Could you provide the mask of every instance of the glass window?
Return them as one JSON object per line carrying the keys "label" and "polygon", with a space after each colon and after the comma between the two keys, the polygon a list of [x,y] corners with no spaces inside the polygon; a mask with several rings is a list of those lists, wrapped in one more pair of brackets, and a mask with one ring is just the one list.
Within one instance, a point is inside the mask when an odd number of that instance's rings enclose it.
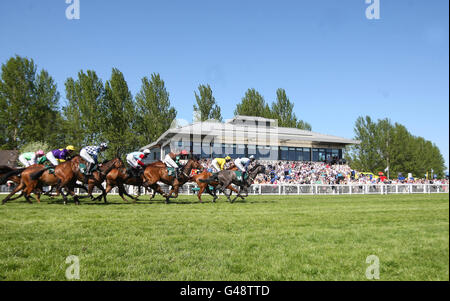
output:
{"label": "glass window", "polygon": [[309,148],[303,148],[303,161],[311,161],[311,149]]}
{"label": "glass window", "polygon": [[248,145],[247,148],[247,154],[248,156],[253,155],[257,158],[259,158],[256,145]]}
{"label": "glass window", "polygon": [[272,146],[270,152],[270,160],[279,160],[279,150],[277,146]]}
{"label": "glass window", "polygon": [[312,151],[312,161],[316,161],[315,162],[319,161],[319,150],[315,148],[313,148]]}
{"label": "glass window", "polygon": [[296,156],[295,160],[300,161],[304,160],[303,159],[303,148],[296,148]]}
{"label": "glass window", "polygon": [[280,147],[280,159],[283,160],[288,160],[289,154],[289,148],[287,147]]}
{"label": "glass window", "polygon": [[193,154],[197,155],[201,155],[202,152],[201,147],[201,143],[199,142],[194,142],[193,145]]}
{"label": "glass window", "polygon": [[204,158],[210,158],[211,156],[211,149],[212,149],[210,145],[208,144],[210,143],[204,143],[206,144],[202,144],[202,150],[201,157]]}
{"label": "glass window", "polygon": [[293,147],[289,147],[288,150],[289,151],[288,158],[289,161],[295,161],[296,159],[296,149]]}
{"label": "glass window", "polygon": [[245,156],[245,146],[244,144],[241,144],[237,145],[235,153],[236,155],[237,153],[238,157],[242,157]]}
{"label": "glass window", "polygon": [[259,160],[260,159],[270,160],[271,152],[271,147],[269,146],[257,146],[257,152],[256,156]]}
{"label": "glass window", "polygon": [[215,143],[214,145],[213,143],[213,153],[215,157],[219,157],[223,156],[224,152],[224,145],[219,143]]}
{"label": "glass window", "polygon": [[326,160],[326,153],[325,149],[319,149],[318,160],[320,162],[322,162]]}

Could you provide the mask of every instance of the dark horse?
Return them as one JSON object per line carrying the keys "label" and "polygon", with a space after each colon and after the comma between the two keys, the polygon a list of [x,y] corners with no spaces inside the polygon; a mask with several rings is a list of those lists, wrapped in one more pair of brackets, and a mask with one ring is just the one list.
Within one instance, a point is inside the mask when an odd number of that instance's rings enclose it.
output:
{"label": "dark horse", "polygon": [[[152,188],[155,191],[159,193],[166,199],[166,203],[168,203],[170,198],[177,198],[179,190],[179,188],[191,179],[190,174],[192,169],[199,169],[203,166],[194,158],[190,158],[184,167],[182,167],[181,172],[178,178],[173,176],[169,176],[167,167],[164,163],[160,161],[154,162],[146,166],[143,176],[144,181],[143,186]],[[159,181],[173,187],[168,194],[166,194],[157,183]],[[174,196],[171,195],[175,192]]]}
{"label": "dark horse", "polygon": [[[248,196],[248,189],[251,185],[258,174],[265,173],[265,166],[258,164],[251,169],[247,172],[248,176],[247,178],[242,180],[238,180],[237,176],[235,171],[229,170],[223,170],[216,174],[216,175],[205,180],[200,180],[201,182],[206,183],[211,183],[217,180],[219,183],[216,188],[221,192],[225,194],[230,202],[233,202],[239,197],[245,196],[244,197]],[[230,199],[230,195],[224,193],[225,189],[232,184],[234,184],[240,188],[238,193],[233,200]],[[245,191],[245,195],[241,195],[241,191]]]}

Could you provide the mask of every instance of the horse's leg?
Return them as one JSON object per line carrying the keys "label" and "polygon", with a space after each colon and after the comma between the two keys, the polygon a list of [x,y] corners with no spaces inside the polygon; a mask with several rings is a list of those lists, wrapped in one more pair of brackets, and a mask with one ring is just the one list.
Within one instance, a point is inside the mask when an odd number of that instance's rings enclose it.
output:
{"label": "horse's leg", "polygon": [[228,201],[232,201],[230,199],[230,195],[232,194],[228,195],[225,192],[225,190],[226,188],[231,185],[231,180],[229,180],[225,182],[221,185],[221,192],[227,197]]}
{"label": "horse's leg", "polygon": [[[129,197],[134,200],[135,203],[137,201],[140,194],[140,193],[139,191],[139,195],[135,197],[127,193],[127,192],[124,186],[123,185],[122,183],[119,187],[118,185],[119,189],[119,194],[120,194],[122,190],[122,198],[126,201],[128,200],[124,199],[123,194],[124,194],[128,197]],[[139,185],[139,189],[140,191],[140,187]]]}
{"label": "horse's leg", "polygon": [[[200,188],[197,194],[198,199],[201,204],[202,202],[201,196],[205,189],[205,187],[208,185],[201,185],[201,186],[199,185]],[[203,182],[202,184],[204,184]]]}
{"label": "horse's leg", "polygon": [[[30,195],[35,188],[36,183],[29,183],[25,189],[24,190],[24,195],[28,203],[32,204],[32,202],[30,198]],[[40,202],[39,197],[40,194],[37,194],[38,199],[38,202]]]}
{"label": "horse's leg", "polygon": [[9,201],[15,200],[23,196],[24,194],[22,190],[21,194],[15,197],[9,199]]}
{"label": "horse's leg", "polygon": [[100,194],[100,200],[103,196],[104,202],[104,203],[108,203],[107,202],[106,196],[107,194],[101,183],[102,182],[98,182],[97,188],[98,187],[102,192],[101,196]]}
{"label": "horse's leg", "polygon": [[[2,204],[3,205],[9,200],[10,200],[13,195],[19,191],[25,188],[25,183],[24,185],[22,181],[5,199],[3,199]],[[23,190],[21,194],[19,197],[23,195],[24,194]]]}
{"label": "horse's leg", "polygon": [[76,194],[73,189],[73,187],[70,187],[66,186],[66,190],[68,191],[68,195],[69,193],[73,198],[76,205],[80,205],[80,202],[77,195]]}
{"label": "horse's leg", "polygon": [[[124,192],[127,195],[124,188],[122,184],[118,184],[117,186],[119,191],[119,195],[122,199],[124,202],[128,202],[128,201],[124,196]],[[107,186],[107,190],[108,192],[108,188]]]}
{"label": "horse's leg", "polygon": [[[154,192],[158,192],[160,194],[164,197],[166,198],[167,195],[166,194],[162,189],[157,183],[155,183],[149,186],[151,187]],[[152,199],[151,197],[150,200]]]}
{"label": "horse's leg", "polygon": [[92,195],[94,187],[94,183],[90,182],[90,184],[88,180],[88,194],[90,197],[92,201],[95,201],[99,198],[95,197],[94,199],[93,193]]}

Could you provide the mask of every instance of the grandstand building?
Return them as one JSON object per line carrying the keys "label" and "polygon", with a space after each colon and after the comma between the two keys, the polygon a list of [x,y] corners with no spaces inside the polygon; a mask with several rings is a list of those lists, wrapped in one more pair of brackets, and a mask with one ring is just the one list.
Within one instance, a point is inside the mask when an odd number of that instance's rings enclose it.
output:
{"label": "grandstand building", "polygon": [[141,150],[147,148],[151,149],[150,161],[162,160],[167,153],[184,149],[203,158],[223,157],[228,155],[233,158],[254,155],[257,159],[264,160],[315,161],[324,161],[333,159],[342,159],[342,151],[346,146],[359,143],[359,141],[294,128],[278,127],[277,120],[250,116],[237,116],[225,122],[210,121],[193,123],[188,125],[171,128],[164,133],[154,142],[141,148]]}

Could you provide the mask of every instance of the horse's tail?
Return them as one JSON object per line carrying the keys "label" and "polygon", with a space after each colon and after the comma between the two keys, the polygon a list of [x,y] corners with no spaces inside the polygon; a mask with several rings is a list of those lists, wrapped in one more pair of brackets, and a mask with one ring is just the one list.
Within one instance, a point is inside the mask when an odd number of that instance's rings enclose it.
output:
{"label": "horse's tail", "polygon": [[2,177],[0,179],[0,185],[1,185],[5,184],[8,179],[9,178],[13,176],[19,175],[27,168],[23,168],[19,169],[13,170],[7,173]]}
{"label": "horse's tail", "polygon": [[40,177],[41,177],[43,173],[49,169],[49,167],[45,168],[43,168],[43,169],[37,172],[31,174],[30,177],[32,180],[36,180]]}

